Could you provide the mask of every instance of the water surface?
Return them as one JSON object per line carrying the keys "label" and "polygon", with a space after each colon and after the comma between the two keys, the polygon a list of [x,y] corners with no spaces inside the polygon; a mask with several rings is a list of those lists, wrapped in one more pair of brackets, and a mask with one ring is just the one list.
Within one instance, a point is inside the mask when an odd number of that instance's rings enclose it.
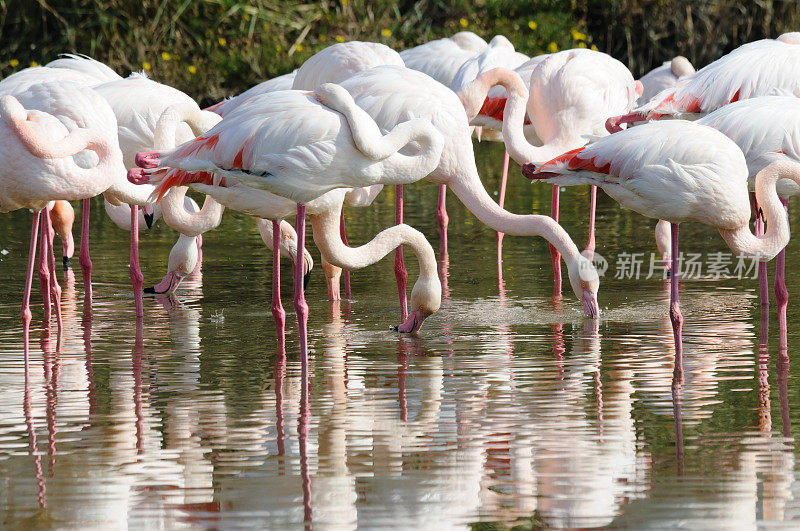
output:
{"label": "water surface", "polygon": [[[798,363],[793,359],[800,285],[791,271],[800,246],[795,240],[788,247],[789,349],[779,349],[775,309],[761,315],[756,280],[686,280],[680,289],[684,314],[684,382],[673,385],[674,348],[667,310],[668,293],[662,278],[614,278],[621,253],[644,252],[643,277],[649,267],[654,221],[622,209],[600,192],[598,212],[598,251],[611,263],[600,290],[600,324],[582,320],[580,304],[569,292],[554,300],[548,246],[540,239],[505,237],[501,279],[498,275],[494,235],[449,195],[450,237],[447,261],[440,252],[435,217],[437,186],[423,183],[406,187],[406,221],[423,231],[436,249],[447,281],[442,310],[430,318],[417,338],[389,331],[400,320],[391,255],[375,266],[353,273],[353,300],[329,304],[319,266],[307,291],[311,356],[307,389],[302,384],[289,282],[283,288],[289,330],[285,350],[278,348],[270,310],[270,257],[251,218],[228,211],[220,228],[205,235],[202,270],[171,298],[146,299],[143,325],[137,326],[129,284],[127,235],[106,219],[100,202],[93,203],[91,240],[95,303],[86,312],[79,267],[62,275],[65,334],[63,348],[41,326],[41,297],[34,279],[31,364],[25,379],[19,311],[31,218],[26,210],[0,216],[0,523],[6,527],[110,528],[119,527],[214,528],[467,527],[474,523],[530,527],[729,528],[800,525],[800,489],[795,438],[800,419]],[[373,209],[346,211],[350,244],[359,244],[393,222],[393,194],[386,190]],[[513,163],[506,207],[517,213],[549,213],[550,186],[528,184]],[[141,262],[146,285],[160,281],[175,234],[163,225],[141,237]],[[585,243],[587,190],[575,188],[562,194],[562,223],[578,242]],[[728,250],[713,229],[688,224],[681,229],[683,250],[710,253]],[[502,147],[485,143],[478,146],[479,167],[489,192],[497,190]],[[410,286],[417,275],[414,256],[406,251]]]}

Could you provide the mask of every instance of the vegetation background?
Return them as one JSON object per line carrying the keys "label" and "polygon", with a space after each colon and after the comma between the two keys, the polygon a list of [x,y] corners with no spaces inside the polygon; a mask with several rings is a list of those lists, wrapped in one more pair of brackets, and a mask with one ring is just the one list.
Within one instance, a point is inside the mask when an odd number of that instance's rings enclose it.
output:
{"label": "vegetation background", "polygon": [[265,79],[289,72],[320,49],[340,40],[366,40],[380,42],[399,50],[466,29],[489,39],[496,34],[506,34],[520,51],[531,55],[573,47],[595,47],[625,62],[637,77],[676,54],[686,55],[698,68],[745,42],[800,28],[800,4],[796,1],[751,0],[324,0],[305,3],[269,0],[0,0],[0,77],[31,65],[48,62],[64,52],[83,53],[106,63],[125,76],[130,71],[147,70],[153,78],[181,88],[205,105],[239,92]]}

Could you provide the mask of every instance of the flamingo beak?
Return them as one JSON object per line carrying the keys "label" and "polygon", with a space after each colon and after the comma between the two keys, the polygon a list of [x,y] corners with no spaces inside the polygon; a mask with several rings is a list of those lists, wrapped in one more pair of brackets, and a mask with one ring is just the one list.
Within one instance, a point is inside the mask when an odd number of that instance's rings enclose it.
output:
{"label": "flamingo beak", "polygon": [[305,271],[303,277],[303,285],[304,291],[306,290],[310,281],[311,267],[311,266],[307,259],[304,258],[305,267]]}
{"label": "flamingo beak", "polygon": [[416,310],[409,313],[405,321],[396,327],[392,327],[392,329],[401,333],[416,333],[421,327],[427,316],[420,310]]}
{"label": "flamingo beak", "polygon": [[154,207],[151,205],[146,205],[142,207],[143,216],[148,229],[152,229],[154,221]]}
{"label": "flamingo beak", "polygon": [[144,294],[160,295],[173,293],[181,282],[183,277],[176,271],[169,271],[162,280],[156,286],[145,288],[143,291]]}
{"label": "flamingo beak", "polygon": [[597,300],[596,294],[588,290],[584,290],[583,293],[582,300],[584,311],[585,317],[592,319],[597,319],[600,317],[600,313],[599,306]]}

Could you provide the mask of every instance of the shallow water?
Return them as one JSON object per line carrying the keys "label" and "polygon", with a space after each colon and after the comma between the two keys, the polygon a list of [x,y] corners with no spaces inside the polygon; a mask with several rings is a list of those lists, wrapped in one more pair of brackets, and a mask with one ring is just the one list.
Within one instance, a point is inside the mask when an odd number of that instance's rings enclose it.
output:
{"label": "shallow water", "polygon": [[[91,241],[95,300],[88,314],[78,265],[62,277],[65,335],[61,352],[41,325],[41,295],[35,278],[31,364],[25,380],[19,312],[29,233],[29,212],[0,215],[0,523],[5,527],[109,528],[130,526],[178,528],[293,527],[465,527],[478,522],[529,527],[731,528],[800,525],[800,489],[795,438],[800,420],[800,365],[794,360],[800,283],[789,273],[789,351],[779,349],[774,299],[770,314],[761,316],[755,279],[685,280],[681,292],[684,315],[684,382],[673,387],[673,341],[667,310],[668,293],[662,278],[614,278],[621,253],[646,252],[643,274],[648,272],[654,222],[620,208],[600,192],[598,212],[598,250],[611,264],[600,289],[600,325],[585,322],[565,279],[565,298],[553,300],[549,250],[541,239],[505,237],[501,282],[497,273],[494,232],[484,227],[449,194],[449,262],[445,301],[417,337],[402,336],[387,329],[400,321],[391,255],[375,266],[353,273],[353,300],[329,304],[319,265],[307,290],[311,354],[308,387],[303,389],[289,282],[284,287],[288,334],[285,353],[278,350],[270,310],[270,259],[252,219],[229,211],[219,229],[204,236],[202,272],[182,286],[173,300],[146,298],[143,327],[137,328],[127,269],[128,236],[106,219],[101,202],[93,203]],[[434,214],[437,187],[423,183],[406,187],[406,221],[423,231],[438,251],[439,241]],[[346,210],[350,242],[357,245],[393,222],[393,194],[386,190],[371,210]],[[528,184],[513,163],[506,207],[517,213],[549,213],[550,186]],[[141,237],[141,262],[146,285],[160,281],[175,234],[163,225]],[[578,242],[585,242],[587,190],[571,189],[562,194],[562,223]],[[685,225],[681,231],[683,250],[708,253],[727,250],[721,238],[708,227]],[[497,190],[502,147],[485,143],[478,146],[479,166],[488,190]],[[414,256],[406,251],[410,286],[417,275]],[[788,248],[789,272],[800,246],[795,239]]]}

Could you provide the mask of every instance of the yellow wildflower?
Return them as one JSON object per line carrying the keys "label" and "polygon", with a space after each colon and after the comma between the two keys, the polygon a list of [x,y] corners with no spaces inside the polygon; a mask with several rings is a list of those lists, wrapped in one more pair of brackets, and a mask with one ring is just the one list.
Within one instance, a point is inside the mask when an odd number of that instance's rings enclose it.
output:
{"label": "yellow wildflower", "polygon": [[579,42],[578,45],[579,48],[587,48],[587,46],[585,42]]}
{"label": "yellow wildflower", "polygon": [[300,44],[298,44],[296,48],[296,49],[298,52],[302,52],[303,50],[303,46]]}
{"label": "yellow wildflower", "polygon": [[322,42],[326,42],[327,40],[327,36],[325,35],[319,35],[319,41]]}
{"label": "yellow wildflower", "polygon": [[554,53],[558,52],[558,45],[554,42],[550,42],[547,48],[550,53]]}
{"label": "yellow wildflower", "polygon": [[532,30],[536,30],[538,26],[538,24],[534,21],[532,20],[528,22],[528,27]]}
{"label": "yellow wildflower", "polygon": [[196,74],[197,70],[196,66],[194,65],[190,65],[188,68],[189,73],[193,75]]}
{"label": "yellow wildflower", "polygon": [[161,55],[162,59],[166,61],[169,61],[171,58],[171,54],[170,54],[167,52],[162,52]]}
{"label": "yellow wildflower", "polygon": [[599,51],[596,45],[592,44],[594,45],[591,45],[591,50],[595,51]]}
{"label": "yellow wildflower", "polygon": [[223,37],[219,37],[221,38],[218,38],[218,42],[220,46],[224,46],[227,44],[227,40]]}
{"label": "yellow wildflower", "polygon": [[341,4],[344,6],[348,5],[349,4],[349,0],[341,0]]}
{"label": "yellow wildflower", "polygon": [[30,67],[34,67],[38,66],[38,63],[35,61],[31,61],[30,63]]}
{"label": "yellow wildflower", "polygon": [[459,21],[460,25],[463,27],[467,27],[468,25],[468,20],[465,18],[461,18]]}
{"label": "yellow wildflower", "polygon": [[12,67],[16,67],[19,65],[19,61],[16,59],[11,59],[9,63],[10,66]]}
{"label": "yellow wildflower", "polygon": [[251,17],[250,16],[249,14],[245,13],[243,17],[245,21],[249,21]]}
{"label": "yellow wildflower", "polygon": [[581,41],[586,39],[586,35],[583,33],[575,29],[572,29],[571,32],[572,39],[576,41]]}
{"label": "yellow wildflower", "polygon": [[385,28],[381,30],[381,34],[385,37],[388,37],[392,35],[391,29]]}
{"label": "yellow wildflower", "polygon": [[144,62],[142,65],[143,69],[146,71],[150,71],[152,67],[150,63],[148,62]]}
{"label": "yellow wildflower", "polygon": [[345,38],[341,35],[337,35],[335,38],[336,41],[342,43],[340,42],[345,42]]}

